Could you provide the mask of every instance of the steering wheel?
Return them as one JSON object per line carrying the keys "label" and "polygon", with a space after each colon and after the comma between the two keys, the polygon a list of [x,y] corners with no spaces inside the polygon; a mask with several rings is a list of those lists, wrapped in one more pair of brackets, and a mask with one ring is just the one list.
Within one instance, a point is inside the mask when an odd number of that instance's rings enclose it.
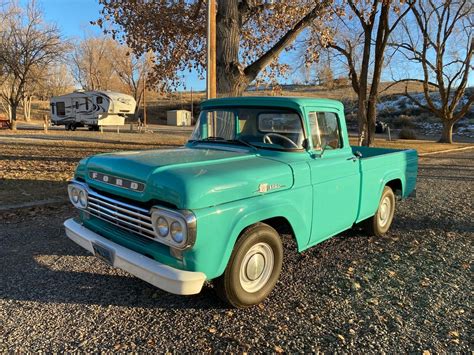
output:
{"label": "steering wheel", "polygon": [[263,137],[263,142],[265,143],[274,144],[271,139],[271,137],[277,137],[282,139],[289,143],[292,147],[297,148],[299,147],[289,138],[283,135],[276,133],[266,133]]}

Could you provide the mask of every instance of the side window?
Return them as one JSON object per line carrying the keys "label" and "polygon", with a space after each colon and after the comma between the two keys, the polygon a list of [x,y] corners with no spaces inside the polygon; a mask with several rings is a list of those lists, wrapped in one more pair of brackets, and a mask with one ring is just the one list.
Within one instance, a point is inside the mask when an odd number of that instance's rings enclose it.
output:
{"label": "side window", "polygon": [[102,104],[103,102],[103,98],[101,97],[97,97],[96,100],[97,105],[98,104]]}
{"label": "side window", "polygon": [[79,102],[76,101],[75,104],[75,108],[76,110],[79,109]]}
{"label": "side window", "polygon": [[55,112],[55,104],[53,103],[51,103],[51,112],[54,116]]}
{"label": "side window", "polygon": [[314,149],[319,150],[321,149],[321,143],[320,134],[317,117],[317,113],[315,112],[309,112],[309,117],[311,129],[311,135]]}
{"label": "side window", "polygon": [[65,116],[66,112],[65,111],[65,103],[63,102],[57,102],[56,105],[57,116]]}
{"label": "side window", "polygon": [[335,113],[329,112],[310,112],[309,116],[312,129],[313,146],[317,149],[338,149],[342,147],[340,136],[340,131],[339,126],[338,117]]}
{"label": "side window", "polygon": [[83,99],[85,100],[85,107],[87,111],[89,108],[89,103],[87,98]]}

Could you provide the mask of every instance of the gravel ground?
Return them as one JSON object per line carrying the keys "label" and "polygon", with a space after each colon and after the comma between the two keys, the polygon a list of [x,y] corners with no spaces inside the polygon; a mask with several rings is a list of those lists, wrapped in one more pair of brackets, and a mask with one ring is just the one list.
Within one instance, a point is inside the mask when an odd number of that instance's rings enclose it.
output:
{"label": "gravel ground", "polygon": [[287,237],[284,242],[286,254],[282,276],[271,296],[262,305],[246,310],[228,309],[215,295],[209,283],[199,295],[185,297],[167,294],[123,272],[110,268],[65,238],[62,221],[76,212],[66,204],[0,213],[0,351],[156,351],[297,352],[321,351],[330,352],[453,352],[467,353],[473,351],[473,252],[474,150],[456,153],[432,155],[421,160],[417,199],[400,202],[391,232],[384,238],[367,237],[359,230],[345,232],[301,254],[296,253],[294,243]]}

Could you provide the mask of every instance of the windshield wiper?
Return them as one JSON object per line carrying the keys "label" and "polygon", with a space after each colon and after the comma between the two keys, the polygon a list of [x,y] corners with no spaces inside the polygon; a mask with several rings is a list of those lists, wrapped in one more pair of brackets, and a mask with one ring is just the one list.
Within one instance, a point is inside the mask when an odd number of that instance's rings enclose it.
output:
{"label": "windshield wiper", "polygon": [[227,141],[226,139],[222,137],[210,136],[209,137],[201,139],[192,140],[188,141],[193,145],[202,142],[223,142]]}
{"label": "windshield wiper", "polygon": [[226,139],[222,137],[216,136],[209,136],[206,138],[200,139],[200,141],[226,141]]}
{"label": "windshield wiper", "polygon": [[253,149],[253,150],[257,150],[257,147],[246,141],[239,138],[238,139],[228,140],[227,140],[228,142],[239,143],[243,145],[245,145]]}
{"label": "windshield wiper", "polygon": [[244,145],[252,149],[253,150],[257,150],[257,147],[246,141],[239,138],[237,139],[231,139],[231,140],[220,137],[211,136],[206,138],[191,141],[190,143],[194,145],[195,144],[202,142],[209,142],[224,143],[237,144]]}

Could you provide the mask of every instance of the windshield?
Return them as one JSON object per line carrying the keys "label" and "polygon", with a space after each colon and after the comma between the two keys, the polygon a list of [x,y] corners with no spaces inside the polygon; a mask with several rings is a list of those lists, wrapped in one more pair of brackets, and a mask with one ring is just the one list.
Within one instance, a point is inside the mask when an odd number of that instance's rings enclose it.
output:
{"label": "windshield", "polygon": [[200,115],[190,140],[192,142],[198,142],[202,141],[213,142],[233,143],[245,145],[251,145],[258,148],[283,149],[303,149],[304,136],[302,122],[299,114],[293,111],[283,109],[265,108],[218,108],[214,109],[203,110]]}

